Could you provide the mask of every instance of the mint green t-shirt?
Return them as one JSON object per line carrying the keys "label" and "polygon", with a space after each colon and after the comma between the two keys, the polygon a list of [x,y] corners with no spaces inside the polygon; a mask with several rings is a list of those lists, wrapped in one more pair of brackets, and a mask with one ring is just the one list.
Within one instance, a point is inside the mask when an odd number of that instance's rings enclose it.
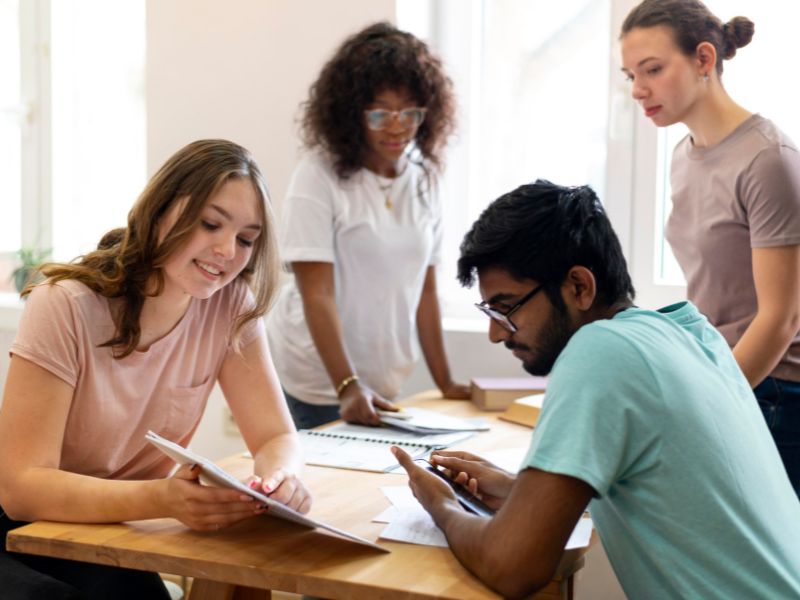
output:
{"label": "mint green t-shirt", "polygon": [[610,560],[626,594],[633,599],[800,598],[800,506],[755,399],[725,340],[689,302],[654,311],[632,308],[582,327],[571,339],[553,367],[541,415],[523,466],[575,477],[591,485],[598,494],[588,506]]}

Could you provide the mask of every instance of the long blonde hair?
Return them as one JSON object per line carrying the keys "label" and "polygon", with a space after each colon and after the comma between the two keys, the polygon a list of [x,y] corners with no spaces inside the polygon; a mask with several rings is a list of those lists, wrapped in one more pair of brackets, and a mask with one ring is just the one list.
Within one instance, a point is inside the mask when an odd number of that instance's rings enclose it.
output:
{"label": "long blonde hair", "polygon": [[[70,279],[78,280],[104,297],[123,299],[122,308],[115,315],[116,335],[100,345],[114,348],[114,358],[125,358],[137,348],[141,333],[139,318],[146,297],[160,295],[164,284],[163,266],[172,253],[182,246],[199,224],[202,210],[209,199],[230,179],[249,179],[261,200],[258,205],[262,224],[262,233],[255,241],[250,260],[239,276],[250,285],[255,297],[254,309],[237,316],[233,326],[232,337],[235,347],[243,326],[265,314],[273,300],[278,284],[280,264],[272,210],[263,175],[249,151],[231,141],[212,139],[195,141],[175,153],[150,180],[129,213],[127,227],[115,229],[104,235],[95,250],[69,263],[47,263],[39,269],[49,283]],[[158,243],[158,222],[175,202],[185,198],[186,202],[179,217],[162,242]],[[31,283],[21,292],[24,297],[34,288]]]}

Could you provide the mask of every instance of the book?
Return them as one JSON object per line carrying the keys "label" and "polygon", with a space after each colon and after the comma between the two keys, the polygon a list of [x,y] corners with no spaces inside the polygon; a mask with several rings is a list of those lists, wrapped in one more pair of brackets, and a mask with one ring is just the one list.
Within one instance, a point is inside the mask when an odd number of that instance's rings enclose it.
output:
{"label": "book", "polygon": [[272,499],[260,492],[249,487],[211,461],[183,447],[160,436],[149,430],[145,436],[146,440],[152,444],[177,463],[181,465],[192,464],[198,465],[201,469],[200,478],[201,482],[207,485],[230,488],[251,496],[268,507],[267,515],[276,517],[292,522],[310,529],[321,529],[362,545],[387,553],[391,551],[368,540],[332,526],[310,518]]}
{"label": "book", "polygon": [[443,433],[422,435],[408,431],[398,431],[383,427],[370,427],[345,423],[340,423],[324,429],[300,430],[299,434],[305,451],[306,464],[320,466],[379,472],[391,472],[400,467],[390,449],[392,445],[400,447],[415,459],[427,458],[433,450],[443,448],[474,435],[474,431],[458,431]]}
{"label": "book", "polygon": [[541,393],[523,397],[515,400],[510,404],[506,411],[499,415],[500,419],[524,425],[532,428],[536,425],[542,406],[544,400],[545,394]]}
{"label": "book", "polygon": [[480,409],[490,411],[505,410],[515,399],[535,393],[545,391],[547,382],[545,377],[524,377],[522,378],[472,378],[471,383],[471,399]]}

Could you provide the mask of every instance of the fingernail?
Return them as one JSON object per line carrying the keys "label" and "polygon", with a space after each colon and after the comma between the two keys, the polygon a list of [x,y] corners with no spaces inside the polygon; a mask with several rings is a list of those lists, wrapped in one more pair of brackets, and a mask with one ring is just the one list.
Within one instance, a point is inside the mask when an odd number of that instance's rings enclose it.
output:
{"label": "fingernail", "polygon": [[273,490],[277,487],[277,483],[275,480],[271,479],[270,478],[263,486],[265,490],[265,491],[270,492],[275,491]]}

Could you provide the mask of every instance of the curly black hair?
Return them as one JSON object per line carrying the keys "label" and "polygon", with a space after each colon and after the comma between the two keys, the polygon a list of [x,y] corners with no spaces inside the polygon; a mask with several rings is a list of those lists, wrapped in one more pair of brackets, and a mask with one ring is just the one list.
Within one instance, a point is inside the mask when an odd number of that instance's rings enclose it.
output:
{"label": "curly black hair", "polygon": [[445,75],[440,59],[432,54],[426,44],[411,34],[400,30],[386,22],[378,22],[349,37],[324,66],[318,78],[310,88],[308,100],[304,102],[301,123],[302,140],[307,148],[320,148],[332,158],[334,169],[340,178],[345,179],[361,168],[367,151],[363,111],[382,90],[406,90],[418,105],[427,108],[426,118],[415,135],[415,145],[424,162],[441,169],[443,148],[455,125],[455,104],[452,81]]}

